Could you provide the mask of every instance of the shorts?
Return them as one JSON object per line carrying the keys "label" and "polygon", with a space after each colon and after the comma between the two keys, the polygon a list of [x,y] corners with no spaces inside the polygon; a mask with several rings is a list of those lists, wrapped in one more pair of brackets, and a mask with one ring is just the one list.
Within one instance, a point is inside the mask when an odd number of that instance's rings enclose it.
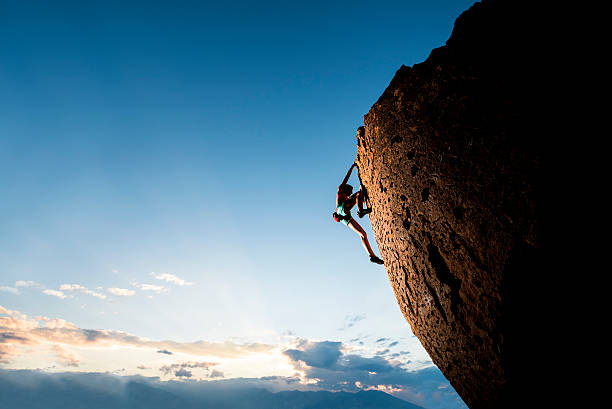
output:
{"label": "shorts", "polygon": [[346,214],[343,208],[343,203],[341,203],[337,208],[336,213],[344,218],[340,220],[341,222],[342,223],[348,226],[350,221],[352,220],[352,215],[351,217],[350,209]]}

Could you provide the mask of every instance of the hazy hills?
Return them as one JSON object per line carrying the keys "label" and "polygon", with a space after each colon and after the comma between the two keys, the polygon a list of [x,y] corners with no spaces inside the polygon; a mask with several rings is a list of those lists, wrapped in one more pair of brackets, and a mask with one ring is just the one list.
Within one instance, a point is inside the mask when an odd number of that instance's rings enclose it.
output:
{"label": "hazy hills", "polygon": [[363,391],[356,393],[319,391],[315,392],[287,391],[273,393],[265,389],[232,386],[228,388],[214,382],[191,382],[187,383],[167,382],[160,382],[146,378],[125,380],[121,377],[107,374],[50,374],[34,371],[0,371],[0,409],[111,409],[235,409],[378,409],[382,408],[397,409],[419,409],[420,407],[379,391]]}

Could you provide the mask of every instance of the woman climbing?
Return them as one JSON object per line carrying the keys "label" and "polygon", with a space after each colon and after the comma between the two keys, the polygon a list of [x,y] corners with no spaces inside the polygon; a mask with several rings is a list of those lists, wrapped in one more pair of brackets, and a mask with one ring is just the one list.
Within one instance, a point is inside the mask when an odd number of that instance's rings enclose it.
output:
{"label": "woman climbing", "polygon": [[361,218],[373,210],[370,208],[364,208],[364,203],[366,199],[366,193],[362,185],[357,193],[353,194],[353,187],[347,183],[354,167],[358,166],[354,162],[347,174],[337,190],[336,203],[336,211],[334,214],[334,219],[343,223],[356,232],[360,237],[363,245],[370,257],[371,262],[383,265],[383,261],[375,255],[371,248],[364,230],[352,217],[350,211],[355,204],[357,204],[358,210],[358,216]]}

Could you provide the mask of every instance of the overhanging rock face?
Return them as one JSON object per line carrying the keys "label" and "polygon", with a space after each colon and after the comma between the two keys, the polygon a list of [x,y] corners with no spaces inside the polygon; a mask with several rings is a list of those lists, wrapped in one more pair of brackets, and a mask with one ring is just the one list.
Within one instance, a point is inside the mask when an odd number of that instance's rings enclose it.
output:
{"label": "overhanging rock face", "polygon": [[511,3],[486,1],[476,4],[457,19],[452,35],[445,46],[434,50],[426,61],[411,67],[401,67],[381,97],[364,118],[364,127],[358,130],[358,163],[361,177],[374,207],[370,217],[374,233],[401,311],[432,358],[469,407],[476,408],[513,406],[522,397],[521,356],[525,328],[521,327],[521,317],[530,308],[529,275],[539,274],[540,247],[538,201],[541,148],[530,126],[529,73],[524,44],[528,36],[520,14]]}

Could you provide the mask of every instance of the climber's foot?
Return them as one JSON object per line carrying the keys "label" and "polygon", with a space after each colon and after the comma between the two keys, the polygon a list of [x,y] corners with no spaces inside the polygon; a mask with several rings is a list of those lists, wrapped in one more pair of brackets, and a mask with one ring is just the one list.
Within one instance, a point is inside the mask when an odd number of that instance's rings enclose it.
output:
{"label": "climber's foot", "polygon": [[374,263],[381,264],[381,265],[384,264],[383,260],[382,260],[376,256],[370,256],[370,261]]}
{"label": "climber's foot", "polygon": [[372,209],[370,208],[368,209],[358,210],[358,216],[361,218],[367,214],[371,213]]}

